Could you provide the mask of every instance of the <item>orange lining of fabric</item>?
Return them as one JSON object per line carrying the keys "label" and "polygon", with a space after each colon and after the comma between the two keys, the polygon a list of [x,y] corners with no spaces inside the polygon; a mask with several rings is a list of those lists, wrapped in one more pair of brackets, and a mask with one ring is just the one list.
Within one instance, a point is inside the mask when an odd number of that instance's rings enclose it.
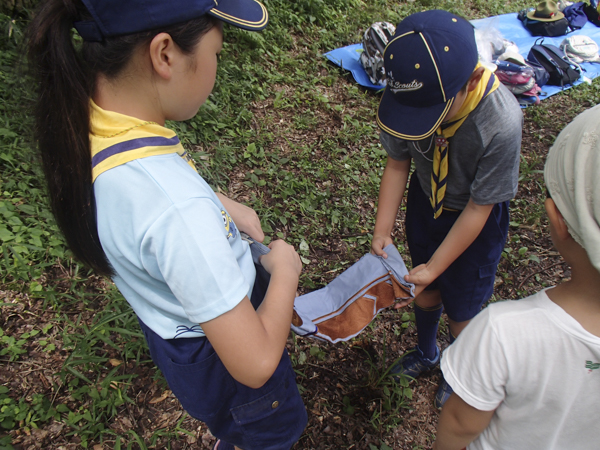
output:
{"label": "orange lining of fabric", "polygon": [[[353,301],[354,296],[349,299],[343,306],[339,308],[336,312],[342,309],[350,302],[352,302],[343,312],[333,317],[326,319],[335,312],[314,320],[314,322],[317,326],[317,332],[328,336],[334,340],[340,338],[344,338],[356,333],[365,327],[371,322],[378,311],[384,308],[392,306],[397,298],[401,298],[403,294],[409,292],[389,274],[375,280],[371,287],[360,297]],[[325,318],[322,322],[318,323],[318,321]]]}

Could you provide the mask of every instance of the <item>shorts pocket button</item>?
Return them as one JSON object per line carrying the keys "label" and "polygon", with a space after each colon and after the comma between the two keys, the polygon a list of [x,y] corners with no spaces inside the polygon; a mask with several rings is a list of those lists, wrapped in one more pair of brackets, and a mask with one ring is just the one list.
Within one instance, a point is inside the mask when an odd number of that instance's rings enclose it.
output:
{"label": "shorts pocket button", "polygon": [[279,405],[279,402],[278,401],[274,401],[272,404],[272,409],[276,409]]}

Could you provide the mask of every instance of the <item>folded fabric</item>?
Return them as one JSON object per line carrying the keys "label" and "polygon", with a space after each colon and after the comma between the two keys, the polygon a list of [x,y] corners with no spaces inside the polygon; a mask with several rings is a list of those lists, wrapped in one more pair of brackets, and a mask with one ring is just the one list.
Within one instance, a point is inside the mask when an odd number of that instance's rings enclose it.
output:
{"label": "folded fabric", "polygon": [[542,91],[540,87],[536,84],[534,84],[532,88],[527,91],[520,94],[521,96],[536,97],[540,95]]}
{"label": "folded fabric", "polygon": [[498,59],[496,63],[498,67],[498,70],[505,72],[513,72],[515,73],[530,72],[532,71],[531,67],[526,64],[520,64],[506,60],[502,60]]}
{"label": "folded fabric", "polygon": [[526,84],[515,84],[503,83],[507,88],[509,91],[515,95],[520,95],[525,93],[531,90],[536,86],[535,81],[533,78]]}
{"label": "folded fabric", "polygon": [[586,3],[582,2],[578,2],[572,4],[565,7],[563,11],[565,17],[568,21],[571,29],[576,30],[580,29],[587,23],[588,19],[584,9]]}
{"label": "folded fabric", "polygon": [[409,273],[395,245],[390,244],[383,250],[389,255],[387,259],[367,253],[325,287],[307,294],[297,297],[294,304],[294,312],[292,322],[292,330],[301,336],[311,336],[334,343],[351,339],[360,333],[377,316],[380,311],[393,305],[399,299],[414,298],[414,285],[405,281],[403,277]]}
{"label": "folded fabric", "polygon": [[496,70],[496,75],[501,82],[505,84],[520,85],[525,85],[532,82],[531,81],[535,82],[533,75],[533,71],[517,73],[518,72],[505,72],[500,70]]}
{"label": "folded fabric", "polygon": [[[368,253],[323,288],[295,298],[291,329],[301,336],[311,336],[334,343],[348,340],[357,335],[384,309],[393,305],[395,301],[414,297],[414,285],[405,281],[403,277],[409,273],[396,247],[391,244],[383,249],[389,255],[387,259]],[[256,282],[266,289],[270,280],[270,276],[260,263],[260,257],[269,252],[269,248],[242,232],[241,236],[249,245],[257,271]]]}

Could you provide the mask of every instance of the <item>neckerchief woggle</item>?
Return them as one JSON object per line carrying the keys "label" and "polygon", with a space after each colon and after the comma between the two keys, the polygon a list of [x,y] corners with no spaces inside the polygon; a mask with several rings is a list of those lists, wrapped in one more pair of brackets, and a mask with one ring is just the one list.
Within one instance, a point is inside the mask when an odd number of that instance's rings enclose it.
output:
{"label": "neckerchief woggle", "polygon": [[175,132],[154,122],[144,121],[133,117],[102,109],[91,100],[91,129],[92,183],[101,173],[134,160],[146,157],[176,153],[184,159],[196,171],[194,163],[180,142]]}
{"label": "neckerchief woggle", "polygon": [[[488,69],[484,67],[484,72],[481,80],[473,91],[468,92],[466,99],[456,115],[459,119],[449,123],[443,124],[436,130],[435,141],[435,146],[433,156],[433,163],[431,179],[431,194],[430,201],[434,211],[434,218],[437,219],[443,211],[443,201],[446,189],[448,170],[448,162],[449,140],[456,132],[464,122],[470,113],[477,107],[481,100],[498,88],[500,82],[496,76]],[[479,62],[475,69],[482,66]]]}

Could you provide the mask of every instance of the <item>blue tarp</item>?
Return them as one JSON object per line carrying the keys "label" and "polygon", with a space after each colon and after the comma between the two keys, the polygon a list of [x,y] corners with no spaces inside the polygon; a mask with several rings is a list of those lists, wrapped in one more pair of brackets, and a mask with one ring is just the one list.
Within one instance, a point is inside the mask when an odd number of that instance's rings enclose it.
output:
{"label": "blue tarp", "polygon": [[[513,41],[518,47],[521,54],[526,59],[530,49],[540,37],[531,35],[518,18],[517,12],[470,21],[476,28],[483,29],[487,27],[494,27],[501,33],[503,38]],[[354,44],[333,50],[324,55],[332,62],[344,69],[350,71],[358,84],[370,89],[379,90],[381,86],[373,85],[361,65],[359,60],[362,44]],[[600,47],[600,28],[589,22],[581,29],[560,37],[544,37],[544,42],[559,46],[563,39],[568,36],[581,34],[591,37]],[[584,70],[583,76],[589,79],[597,78],[600,74],[600,63],[584,63],[580,65]],[[542,100],[561,91],[561,87],[544,85],[540,96]],[[580,84],[585,81],[582,76],[574,85]]]}

